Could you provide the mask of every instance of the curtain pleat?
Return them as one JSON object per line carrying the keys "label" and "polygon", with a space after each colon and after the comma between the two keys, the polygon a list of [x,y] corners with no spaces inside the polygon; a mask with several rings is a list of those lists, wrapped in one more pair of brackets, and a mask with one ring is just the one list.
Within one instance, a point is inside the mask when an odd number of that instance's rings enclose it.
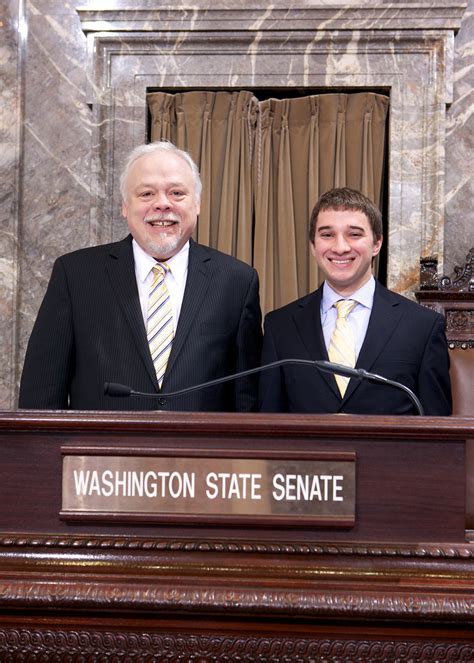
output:
{"label": "curtain pleat", "polygon": [[323,279],[308,248],[309,216],[319,195],[335,186],[348,186],[361,191],[380,206],[381,199],[388,97],[368,92],[311,95],[287,99],[267,99],[259,102],[251,91],[193,91],[174,94],[158,92],[147,95],[151,118],[151,140],[168,139],[190,152],[200,169],[203,186],[200,217],[195,237],[199,242],[212,246],[254,265],[260,275],[262,311],[266,312],[285,304],[315,289]]}
{"label": "curtain pleat", "polygon": [[269,311],[276,307],[275,292],[275,257],[274,210],[275,195],[274,168],[274,161],[272,149],[273,118],[270,99],[260,103],[257,125],[255,148],[255,156],[253,162],[254,170],[255,223],[253,263],[259,274],[261,287],[260,292],[262,311]]}
{"label": "curtain pleat", "polygon": [[251,169],[249,149],[248,122],[248,117],[251,112],[254,97],[248,92],[232,93],[228,119],[224,148],[223,169],[221,173],[220,202],[218,211],[219,221],[218,227],[217,248],[242,260],[251,261],[251,243],[253,206],[251,182]]}
{"label": "curtain pleat", "polygon": [[[319,184],[320,178],[320,172],[319,157],[320,153],[319,138],[319,98],[312,95],[309,99],[311,111],[311,117],[309,125],[308,150],[308,193],[307,198],[308,206],[306,219],[310,219],[312,201],[316,202],[320,194],[320,188]],[[315,260],[310,258],[306,244],[306,259],[308,263],[308,292],[313,291],[320,284],[319,269]],[[303,235],[303,231],[299,234]],[[300,240],[303,241],[303,236]]]}
{"label": "curtain pleat", "polygon": [[258,104],[253,95],[251,98],[245,97],[240,101],[246,105],[241,114],[240,123],[239,147],[240,155],[237,190],[237,196],[238,206],[234,232],[236,237],[234,256],[252,265],[253,257],[254,209],[252,164],[254,145],[254,129]]}
{"label": "curtain pleat", "polygon": [[206,96],[206,102],[203,107],[202,128],[199,156],[196,157],[196,163],[200,165],[200,173],[203,186],[201,198],[201,207],[198,226],[195,234],[199,243],[206,245],[211,246],[211,228],[212,206],[211,194],[212,188],[208,185],[211,179],[210,170],[212,162],[212,143],[211,139],[212,131],[212,111],[214,103],[214,96],[210,97]]}
{"label": "curtain pleat", "polygon": [[337,100],[338,104],[336,127],[336,152],[335,159],[334,182],[334,187],[342,187],[346,186],[347,179],[346,152],[346,122],[347,100],[347,96],[338,96]]}

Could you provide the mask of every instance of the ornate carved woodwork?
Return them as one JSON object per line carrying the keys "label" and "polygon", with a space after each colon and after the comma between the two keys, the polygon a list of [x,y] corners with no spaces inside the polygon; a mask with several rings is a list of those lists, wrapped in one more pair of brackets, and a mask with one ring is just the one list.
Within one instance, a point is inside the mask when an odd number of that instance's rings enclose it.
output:
{"label": "ornate carved woodwork", "polygon": [[459,266],[455,266],[452,274],[438,277],[437,270],[437,259],[433,257],[420,258],[420,290],[415,293],[418,300],[422,305],[437,311],[445,317],[448,342],[451,349],[460,348],[468,350],[472,350],[474,346],[474,248],[471,248],[466,256],[465,264]]}
{"label": "ornate carved woodwork", "polygon": [[[446,333],[450,350],[451,368],[451,378],[453,397],[453,413],[460,415],[474,415],[474,248],[470,248],[463,265],[454,267],[453,273],[449,276],[437,277],[437,259],[430,257],[420,259],[420,289],[416,294],[419,303],[441,313],[446,320]],[[469,439],[466,445],[466,527],[470,530],[469,537],[474,538],[474,439]]]}

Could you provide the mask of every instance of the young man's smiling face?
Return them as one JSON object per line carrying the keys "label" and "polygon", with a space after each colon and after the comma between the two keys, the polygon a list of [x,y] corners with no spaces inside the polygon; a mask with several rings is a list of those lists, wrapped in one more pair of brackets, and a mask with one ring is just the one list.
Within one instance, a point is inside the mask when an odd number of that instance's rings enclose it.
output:
{"label": "young man's smiling face", "polygon": [[138,158],[131,167],[126,182],[126,195],[122,205],[122,212],[128,223],[129,229],[134,238],[144,251],[156,258],[164,260],[178,253],[191,236],[197,221],[199,210],[199,202],[196,192],[196,182],[190,166],[183,158],[170,152],[158,151]]}
{"label": "young man's smiling face", "polygon": [[372,260],[380,251],[382,244],[382,238],[375,238],[369,222],[365,214],[357,210],[335,210],[329,209],[320,212],[317,217],[314,240],[311,244],[311,251],[321,269],[325,272],[327,282],[335,291],[344,296],[348,296],[352,294],[368,281],[372,272]]}

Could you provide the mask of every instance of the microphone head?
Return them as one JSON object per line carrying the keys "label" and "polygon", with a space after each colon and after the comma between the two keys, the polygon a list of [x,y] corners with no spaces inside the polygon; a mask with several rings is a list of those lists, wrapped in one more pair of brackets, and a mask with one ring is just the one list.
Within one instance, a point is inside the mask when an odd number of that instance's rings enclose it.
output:
{"label": "microphone head", "polygon": [[104,382],[104,394],[114,397],[128,397],[132,394],[132,389],[124,385],[118,383],[114,383]]}

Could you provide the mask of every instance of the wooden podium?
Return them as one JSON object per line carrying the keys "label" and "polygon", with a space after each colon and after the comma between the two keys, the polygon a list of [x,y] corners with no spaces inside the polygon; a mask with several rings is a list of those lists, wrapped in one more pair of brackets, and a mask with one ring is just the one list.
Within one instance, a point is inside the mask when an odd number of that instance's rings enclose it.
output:
{"label": "wooden podium", "polygon": [[[465,439],[474,438],[474,418],[385,417],[341,415],[263,415],[175,413],[79,413],[24,411],[0,414],[0,660],[255,661],[323,661],[474,660],[474,546],[465,539]],[[142,505],[121,511],[116,501],[109,508],[70,498],[69,472],[79,488],[79,476],[93,478],[93,463],[151,463],[158,458],[168,467],[209,468],[248,467],[276,468],[280,477],[290,468],[336,467],[349,464],[354,476],[352,514],[310,513],[314,505],[294,500],[285,512],[257,496],[260,514],[234,508],[230,495],[223,495],[224,511],[205,505],[181,510],[174,494],[175,511],[157,509],[147,512]],[[93,498],[101,490],[88,483]],[[110,495],[109,484],[102,484],[102,494]]]}

